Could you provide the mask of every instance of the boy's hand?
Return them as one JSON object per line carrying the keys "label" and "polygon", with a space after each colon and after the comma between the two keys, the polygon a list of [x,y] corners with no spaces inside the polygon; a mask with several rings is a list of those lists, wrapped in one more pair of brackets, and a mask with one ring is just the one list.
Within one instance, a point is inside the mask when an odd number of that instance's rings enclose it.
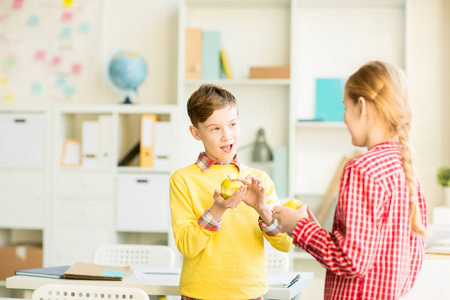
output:
{"label": "boy's hand", "polygon": [[238,180],[244,184],[242,185],[247,187],[247,191],[243,199],[243,202],[257,211],[260,211],[266,203],[265,202],[265,187],[262,182],[260,178],[254,175],[249,175],[244,178],[246,179],[238,178]]}
{"label": "boy's hand", "polygon": [[213,216],[216,221],[219,221],[224,213],[228,209],[233,209],[237,207],[243,199],[244,195],[246,194],[247,186],[243,185],[235,192],[229,198],[225,199],[223,197],[218,189],[215,190],[213,197],[215,201],[214,202],[210,210],[210,214]]}
{"label": "boy's hand", "polygon": [[309,216],[308,212],[310,208],[306,204],[302,204],[298,209],[294,209],[290,207],[284,206],[274,206],[273,209],[274,212],[272,217],[278,220],[278,224],[282,226],[281,231],[286,233],[291,237],[294,231],[297,224],[300,220]]}

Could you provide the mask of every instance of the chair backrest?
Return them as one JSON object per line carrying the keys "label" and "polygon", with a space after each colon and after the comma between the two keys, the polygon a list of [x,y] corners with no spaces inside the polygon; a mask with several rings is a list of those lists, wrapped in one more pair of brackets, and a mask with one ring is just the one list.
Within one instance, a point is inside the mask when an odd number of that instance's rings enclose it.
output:
{"label": "chair backrest", "polygon": [[288,254],[283,252],[278,251],[273,249],[266,249],[267,267],[269,272],[288,272],[290,267],[290,258]]}
{"label": "chair backrest", "polygon": [[102,300],[109,299],[132,300],[149,300],[149,297],[142,289],[129,287],[106,286],[84,285],[54,284],[46,284],[36,289],[32,294],[31,300]]}
{"label": "chair backrest", "polygon": [[99,264],[121,266],[128,265],[132,267],[153,267],[170,268],[174,267],[175,261],[175,252],[170,247],[161,245],[144,245],[122,244],[113,244],[109,245],[105,245],[98,248],[95,252],[93,262]]}

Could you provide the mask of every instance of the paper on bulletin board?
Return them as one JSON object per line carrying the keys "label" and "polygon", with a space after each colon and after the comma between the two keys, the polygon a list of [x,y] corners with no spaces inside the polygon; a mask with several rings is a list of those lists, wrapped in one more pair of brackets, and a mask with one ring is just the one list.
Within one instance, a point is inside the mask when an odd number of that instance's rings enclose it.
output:
{"label": "paper on bulletin board", "polygon": [[[104,0],[93,1],[85,0],[70,1],[66,0],[56,0],[18,1],[0,1],[0,78],[8,78],[8,85],[0,84],[0,94],[14,94],[16,103],[67,102],[82,102],[89,98],[90,93],[94,87],[95,77],[101,74],[101,64],[100,57],[102,13]],[[61,77],[66,78],[62,84]]]}

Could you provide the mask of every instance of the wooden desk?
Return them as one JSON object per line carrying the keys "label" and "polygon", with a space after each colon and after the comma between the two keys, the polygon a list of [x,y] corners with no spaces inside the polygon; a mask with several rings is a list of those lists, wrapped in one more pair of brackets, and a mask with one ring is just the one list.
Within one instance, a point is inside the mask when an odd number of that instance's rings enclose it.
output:
{"label": "wooden desk", "polygon": [[[45,284],[80,284],[85,285],[124,286],[140,288],[150,295],[178,295],[179,276],[173,276],[173,278],[155,279],[140,279],[133,275],[128,276],[122,281],[109,281],[87,280],[53,279],[28,276],[13,276],[6,279],[6,287],[13,289],[22,289],[28,291],[26,298],[30,298],[32,291]],[[296,300],[301,299],[301,291],[313,282],[314,274],[311,272],[290,272],[293,274],[300,274],[300,279],[289,288],[283,287],[269,287],[269,291],[265,296],[266,299],[281,299],[285,300],[296,299]]]}

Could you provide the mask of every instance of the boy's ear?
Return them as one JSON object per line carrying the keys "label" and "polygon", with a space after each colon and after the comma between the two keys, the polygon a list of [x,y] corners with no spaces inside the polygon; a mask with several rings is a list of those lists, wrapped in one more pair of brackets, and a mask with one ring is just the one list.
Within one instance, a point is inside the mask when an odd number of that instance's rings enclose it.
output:
{"label": "boy's ear", "polygon": [[196,126],[191,125],[189,128],[190,131],[193,137],[197,140],[201,140],[200,134],[199,133],[198,128],[194,127]]}

